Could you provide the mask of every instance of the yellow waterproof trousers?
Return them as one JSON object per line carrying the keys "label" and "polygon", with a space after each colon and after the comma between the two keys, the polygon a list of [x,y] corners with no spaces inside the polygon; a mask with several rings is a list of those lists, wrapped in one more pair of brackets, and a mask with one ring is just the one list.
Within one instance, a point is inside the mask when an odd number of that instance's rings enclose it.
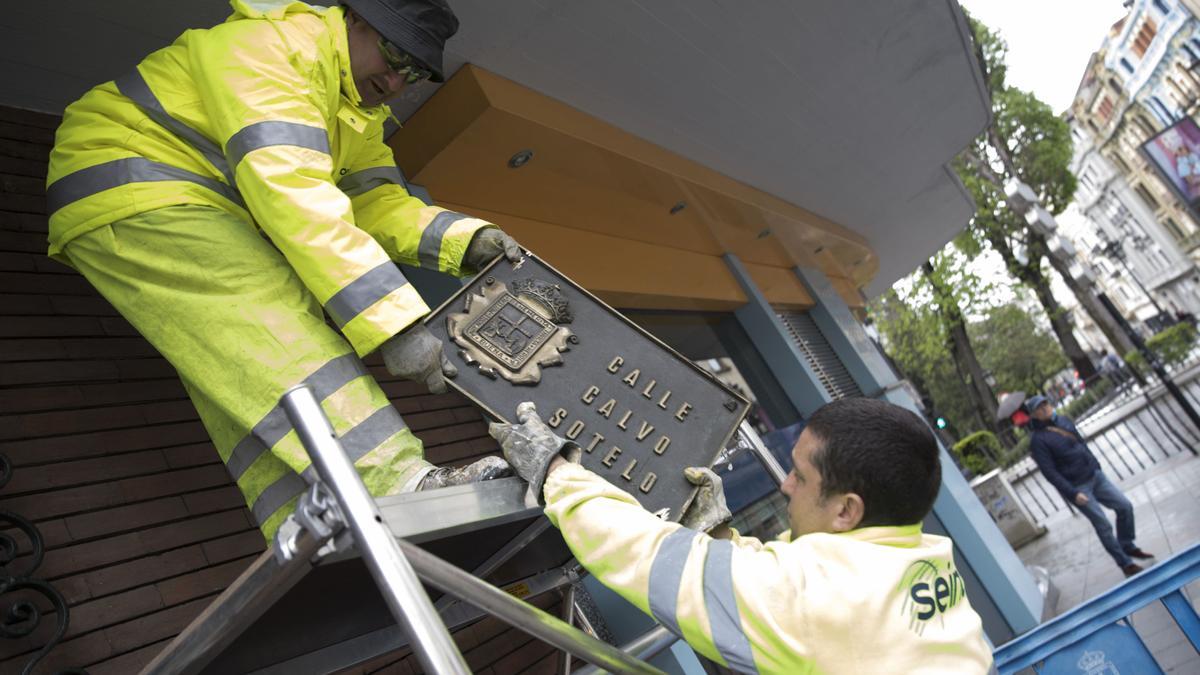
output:
{"label": "yellow waterproof trousers", "polygon": [[431,466],[423,460],[423,448],[345,339],[327,324],[320,305],[277,249],[244,220],[216,208],[184,204],[141,213],[78,236],[64,249],[74,267],[176,368],[220,454],[266,537],[270,539],[315,475],[308,458],[278,401],[287,389],[302,382],[310,384],[372,495],[383,495],[412,490]]}

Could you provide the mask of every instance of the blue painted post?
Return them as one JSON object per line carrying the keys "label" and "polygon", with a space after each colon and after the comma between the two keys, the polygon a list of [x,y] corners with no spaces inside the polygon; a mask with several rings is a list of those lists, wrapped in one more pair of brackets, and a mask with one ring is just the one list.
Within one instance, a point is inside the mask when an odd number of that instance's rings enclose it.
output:
{"label": "blue painted post", "polygon": [[[1042,612],[1042,599],[1034,581],[950,458],[946,448],[942,447],[942,487],[934,507],[934,514],[954,541],[956,550],[970,565],[1012,632],[1017,635],[1038,625]],[[809,313],[858,386],[869,396],[880,398],[922,414],[918,403],[903,389],[881,354],[826,276],[818,270],[797,267],[794,271],[817,304]]]}
{"label": "blue painted post", "polygon": [[739,283],[748,300],[746,304],[733,313],[763,359],[774,373],[779,384],[793,405],[803,416],[807,417],[833,399],[823,387],[775,312],[751,278],[742,263],[734,254],[726,253],[724,257],[733,276]]}
{"label": "blue painted post", "polygon": [[1162,597],[1162,601],[1182,631],[1191,643],[1194,649],[1200,652],[1200,617],[1188,601],[1181,590],[1176,590]]}

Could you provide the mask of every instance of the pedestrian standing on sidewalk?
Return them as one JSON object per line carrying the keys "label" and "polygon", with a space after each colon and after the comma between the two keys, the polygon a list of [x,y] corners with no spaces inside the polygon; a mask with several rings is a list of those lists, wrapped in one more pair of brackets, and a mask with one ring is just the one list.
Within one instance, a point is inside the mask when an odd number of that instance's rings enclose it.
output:
{"label": "pedestrian standing on sidewalk", "polygon": [[[1049,400],[1039,394],[1027,400],[1026,406],[1031,415],[1032,437],[1030,447],[1033,458],[1043,474],[1068,502],[1074,504],[1089,519],[1105,549],[1128,578],[1145,569],[1132,559],[1148,559],[1154,557],[1135,545],[1135,527],[1133,506],[1117,486],[1105,476],[1097,460],[1071,420],[1055,412]],[[1117,513],[1116,536],[1110,522],[1101,505]]]}

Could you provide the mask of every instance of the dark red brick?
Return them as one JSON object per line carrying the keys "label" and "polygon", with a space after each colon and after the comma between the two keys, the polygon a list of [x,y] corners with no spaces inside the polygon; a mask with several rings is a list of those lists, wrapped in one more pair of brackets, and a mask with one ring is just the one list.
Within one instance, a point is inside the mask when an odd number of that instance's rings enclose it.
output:
{"label": "dark red brick", "polygon": [[83,336],[101,336],[105,335],[100,319],[92,317],[44,316],[6,316],[3,322],[0,322],[0,338],[54,337]]}
{"label": "dark red brick", "polygon": [[199,422],[190,421],[151,427],[103,431],[74,435],[13,441],[5,444],[5,451],[14,466],[78,459],[105,455],[111,452],[169,447],[207,440],[207,433]]}
{"label": "dark red brick", "polygon": [[33,177],[41,179],[44,182],[48,172],[48,166],[47,162],[28,159],[24,159],[8,157],[0,157],[0,172],[8,174]]}
{"label": "dark red brick", "polygon": [[126,477],[163,472],[168,468],[160,450],[150,450],[121,455],[30,467],[26,467],[14,472],[12,479],[6,489],[6,494],[18,495],[23,493],[114,480]]}
{"label": "dark red brick", "polygon": [[70,625],[68,636],[73,636],[122,623],[130,617],[146,614],[160,609],[172,603],[165,603],[158,590],[154,585],[147,585],[80,604],[70,609]]}
{"label": "dark red brick", "polygon": [[84,580],[94,596],[100,596],[147,584],[204,567],[208,564],[200,545],[192,545],[186,547],[144,557],[84,573],[78,577]]}
{"label": "dark red brick", "polygon": [[48,158],[50,148],[43,144],[17,140],[13,140],[6,138],[0,138],[0,155],[25,159],[44,160]]}
{"label": "dark red brick", "polygon": [[128,651],[172,637],[180,632],[211,602],[211,598],[202,598],[190,602],[150,614],[105,630],[104,634],[115,652]]}
{"label": "dark red brick", "polygon": [[[45,180],[21,175],[15,175],[4,173],[0,173],[0,190],[18,194],[31,195],[44,195],[45,191]],[[0,121],[0,135],[2,135],[4,124]]]}
{"label": "dark red brick", "polygon": [[206,559],[212,564],[217,564],[245,556],[261,554],[266,548],[265,539],[259,530],[255,529],[203,543],[202,548]]}
{"label": "dark red brick", "polygon": [[88,675],[123,675],[140,672],[144,666],[150,663],[170,642],[172,638],[168,638],[163,640],[105,661],[88,666]]}
{"label": "dark red brick", "polygon": [[0,192],[0,210],[11,211],[23,213],[40,214],[46,213],[46,201],[44,196],[26,195]]}
{"label": "dark red brick", "polygon": [[66,517],[66,525],[74,540],[83,540],[115,533],[140,529],[149,526],[182,519],[188,516],[188,512],[181,497],[176,496]]}
{"label": "dark red brick", "polygon": [[213,443],[196,443],[182,446],[164,449],[163,452],[169,467],[175,469],[206,465],[220,462],[220,457]]}
{"label": "dark red brick", "polygon": [[86,486],[55,490],[51,495],[40,493],[17,497],[6,495],[4,501],[5,507],[28,518],[36,520],[114,506],[124,502],[119,486],[114,483],[100,483]]}
{"label": "dark red brick", "polygon": [[0,250],[6,251],[34,253],[44,255],[47,250],[46,237],[38,233],[28,232],[19,232],[0,230]]}
{"label": "dark red brick", "polygon": [[183,500],[188,512],[193,515],[200,515],[213,512],[227,510],[245,506],[245,498],[234,484],[213,489],[185,495],[182,495]]}
{"label": "dark red brick", "polygon": [[32,385],[83,381],[116,380],[120,374],[115,363],[106,361],[44,361],[29,363],[15,363],[0,369],[0,386]]}
{"label": "dark red brick", "polygon": [[227,587],[244,571],[255,558],[255,556],[248,556],[226,563],[162,581],[155,584],[165,604],[169,606],[182,603],[199,597],[203,597],[222,592]]}
{"label": "dark red brick", "polygon": [[189,522],[188,527],[173,525],[155,527],[48,551],[42,572],[48,579],[129,560],[244,530],[247,526],[244,515],[236,511],[209,515],[197,518]]}
{"label": "dark red brick", "polygon": [[0,121],[0,138],[35,144],[46,147],[54,145],[54,130],[6,121]]}
{"label": "dark red brick", "polygon": [[18,438],[81,433],[134,426],[196,419],[196,411],[189,401],[165,401],[98,408],[74,409],[0,417],[0,439]]}
{"label": "dark red brick", "polygon": [[[75,639],[62,642],[53,649],[46,658],[39,662],[38,673],[53,673],[70,668],[81,668],[109,657],[115,652],[102,632],[94,632]],[[0,662],[0,673],[19,673],[29,655],[22,655],[12,659]]]}
{"label": "dark red brick", "polygon": [[149,476],[126,479],[120,482],[119,486],[128,501],[138,501],[225,485],[231,482],[227,469],[221,464],[213,464]]}
{"label": "dark red brick", "polygon": [[[0,106],[0,120],[7,123],[38,127],[44,129],[55,130],[61,124],[62,116],[53,114],[30,110]],[[45,148],[44,154],[48,154],[50,148]]]}
{"label": "dark red brick", "polygon": [[0,271],[17,272],[30,272],[37,271],[37,266],[32,254],[13,252],[0,252]]}

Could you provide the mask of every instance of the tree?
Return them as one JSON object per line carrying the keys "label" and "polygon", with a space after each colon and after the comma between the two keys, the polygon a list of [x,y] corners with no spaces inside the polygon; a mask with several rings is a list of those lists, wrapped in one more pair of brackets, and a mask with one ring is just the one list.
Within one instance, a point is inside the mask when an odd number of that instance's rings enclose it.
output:
{"label": "tree", "polygon": [[968,322],[983,315],[968,316],[964,307],[979,312],[986,311],[994,301],[993,286],[979,278],[972,269],[972,255],[963,251],[975,252],[973,240],[968,236],[961,236],[935,255],[902,283],[873,306],[889,354],[902,372],[926,396],[932,399],[938,409],[957,431],[995,430],[997,403],[994,392],[988,384],[984,367],[977,358],[968,329]]}
{"label": "tree", "polygon": [[983,429],[994,429],[997,403],[994,393],[987,383],[983,368],[980,364],[967,331],[967,324],[961,308],[972,306],[978,295],[980,284],[978,278],[960,265],[955,269],[953,263],[955,259],[952,252],[938,254],[922,265],[921,270],[925,281],[929,286],[932,293],[933,306],[943,326],[945,342],[953,359],[959,378],[966,386],[966,390]]}
{"label": "tree", "polygon": [[999,391],[1022,391],[1030,393],[1039,391],[1046,380],[1067,366],[1068,362],[1055,339],[1039,328],[1029,314],[1017,305],[1006,305],[992,309],[984,320],[970,325],[968,331],[977,347],[981,363],[992,373]]}
{"label": "tree", "polygon": [[[1069,264],[1052,253],[1046,237],[1031,228],[1004,202],[1003,185],[1006,180],[1016,178],[1032,187],[1044,207],[1052,214],[1061,213],[1070,202],[1076,188],[1076,178],[1070,173],[1071,141],[1067,124],[1046,105],[1031,94],[1006,85],[1003,61],[1007,48],[1000,38],[981,23],[968,17],[975,37],[977,55],[991,94],[993,121],[956,163],[958,173],[976,201],[977,210],[970,229],[974,236],[1000,254],[1010,274],[1031,289],[1045,311],[1063,351],[1083,378],[1095,375],[1094,365],[1074,336],[1072,323],[1051,292],[1049,276],[1041,264],[1048,259],[1078,295],[1089,296],[1069,274]],[[1107,318],[1092,311],[1095,298],[1089,297],[1090,303],[1081,298],[1081,303],[1102,326]]]}

